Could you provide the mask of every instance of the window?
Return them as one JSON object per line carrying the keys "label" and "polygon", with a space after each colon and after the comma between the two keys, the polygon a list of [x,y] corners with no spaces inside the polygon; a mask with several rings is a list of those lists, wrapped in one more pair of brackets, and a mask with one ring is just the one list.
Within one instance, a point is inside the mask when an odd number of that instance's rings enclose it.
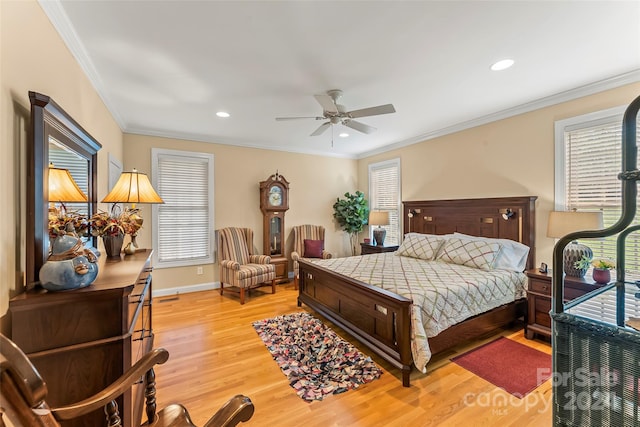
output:
{"label": "window", "polygon": [[[621,181],[616,178],[621,171],[622,141],[622,116],[625,108],[621,107],[556,122],[555,128],[556,158],[556,188],[555,192],[556,210],[603,211],[604,227],[610,227],[621,217]],[[625,256],[626,275],[630,278],[640,278],[640,232],[634,232],[629,235],[626,241]],[[616,260],[616,236],[610,236],[602,239],[591,239],[585,243],[593,250],[595,258],[601,257]],[[640,224],[640,220],[636,217],[632,224]],[[636,202],[640,205],[640,196]]]}
{"label": "window", "polygon": [[153,206],[153,227],[154,265],[160,268],[213,263],[214,239],[214,223],[213,219],[214,209],[213,199],[214,179],[214,156],[210,154],[160,149],[153,148],[152,153],[152,172],[155,187],[165,203]]}
{"label": "window", "polygon": [[[382,227],[386,229],[385,245],[389,246],[400,244],[401,237],[400,222],[401,212],[400,163],[400,158],[369,165],[369,200],[370,210],[377,210],[389,212],[389,225]],[[374,227],[369,227],[370,236],[372,239],[372,232]]]}

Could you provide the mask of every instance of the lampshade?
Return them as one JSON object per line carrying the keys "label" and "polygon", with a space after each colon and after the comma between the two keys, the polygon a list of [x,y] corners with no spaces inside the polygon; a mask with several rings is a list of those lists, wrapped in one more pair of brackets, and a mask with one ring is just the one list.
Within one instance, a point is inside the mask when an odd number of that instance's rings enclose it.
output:
{"label": "lampshade", "polygon": [[[553,211],[551,211],[549,217],[547,232],[547,237],[560,238],[571,233],[584,230],[595,230],[603,228],[603,219],[602,212]],[[586,274],[587,268],[577,268],[575,263],[583,258],[592,258],[593,254],[592,250],[586,245],[573,241],[564,248],[563,255],[563,268],[566,275],[577,277],[582,277]]]}
{"label": "lampshade", "polygon": [[138,172],[135,168],[130,172],[123,172],[113,188],[109,193],[101,202],[105,203],[165,203],[156,192],[150,182],[146,174]]}
{"label": "lampshade", "polygon": [[589,212],[567,211],[550,211],[547,232],[547,237],[560,238],[566,235],[577,231],[588,230],[597,230],[603,228],[603,217],[602,212]]}
{"label": "lampshade", "polygon": [[80,189],[67,169],[55,168],[51,163],[49,167],[48,184],[49,188],[48,197],[50,202],[86,202],[88,199],[86,194]]}
{"label": "lampshade", "polygon": [[372,211],[369,215],[369,219],[368,223],[371,225],[389,225],[389,213],[386,211]]}

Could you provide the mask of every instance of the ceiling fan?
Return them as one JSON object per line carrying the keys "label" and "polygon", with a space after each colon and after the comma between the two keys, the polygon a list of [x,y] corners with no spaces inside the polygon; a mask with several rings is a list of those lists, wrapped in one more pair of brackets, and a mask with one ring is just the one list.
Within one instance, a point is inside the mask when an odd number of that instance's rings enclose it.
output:
{"label": "ceiling fan", "polygon": [[323,116],[294,117],[276,117],[277,121],[304,119],[329,120],[321,125],[310,135],[315,136],[320,135],[332,125],[340,123],[357,131],[367,134],[374,132],[376,128],[354,120],[352,119],[376,115],[394,113],[395,109],[392,104],[388,104],[356,110],[350,111],[346,111],[345,107],[337,102],[342,95],[342,90],[330,90],[324,95],[313,95],[317,101],[323,108]]}

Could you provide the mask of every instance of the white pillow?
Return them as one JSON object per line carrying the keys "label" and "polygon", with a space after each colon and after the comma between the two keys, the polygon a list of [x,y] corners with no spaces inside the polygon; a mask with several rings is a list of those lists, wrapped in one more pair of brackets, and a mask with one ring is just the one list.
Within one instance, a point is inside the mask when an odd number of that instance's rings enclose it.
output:
{"label": "white pillow", "polygon": [[491,242],[499,243],[502,245],[502,249],[495,263],[494,268],[499,269],[521,272],[525,270],[530,249],[529,247],[521,243],[508,239],[490,238],[486,237],[472,236],[456,232],[454,235],[459,238],[474,240],[481,240]]}
{"label": "white pillow", "polygon": [[494,269],[495,263],[501,251],[502,247],[501,243],[453,237],[446,240],[438,256],[438,259],[448,263],[452,263],[486,270],[490,270]]}
{"label": "white pillow", "polygon": [[407,233],[404,237],[404,239],[397,251],[397,255],[426,260],[433,260],[438,252],[444,240],[441,236],[415,233]]}

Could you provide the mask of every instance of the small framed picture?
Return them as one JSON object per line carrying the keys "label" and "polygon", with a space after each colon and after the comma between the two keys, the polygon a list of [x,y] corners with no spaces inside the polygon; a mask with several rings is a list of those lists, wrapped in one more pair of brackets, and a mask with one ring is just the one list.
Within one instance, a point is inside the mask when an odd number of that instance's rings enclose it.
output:
{"label": "small framed picture", "polygon": [[544,263],[541,263],[539,270],[539,272],[543,273],[547,273],[548,272],[548,268],[547,264],[543,262]]}

